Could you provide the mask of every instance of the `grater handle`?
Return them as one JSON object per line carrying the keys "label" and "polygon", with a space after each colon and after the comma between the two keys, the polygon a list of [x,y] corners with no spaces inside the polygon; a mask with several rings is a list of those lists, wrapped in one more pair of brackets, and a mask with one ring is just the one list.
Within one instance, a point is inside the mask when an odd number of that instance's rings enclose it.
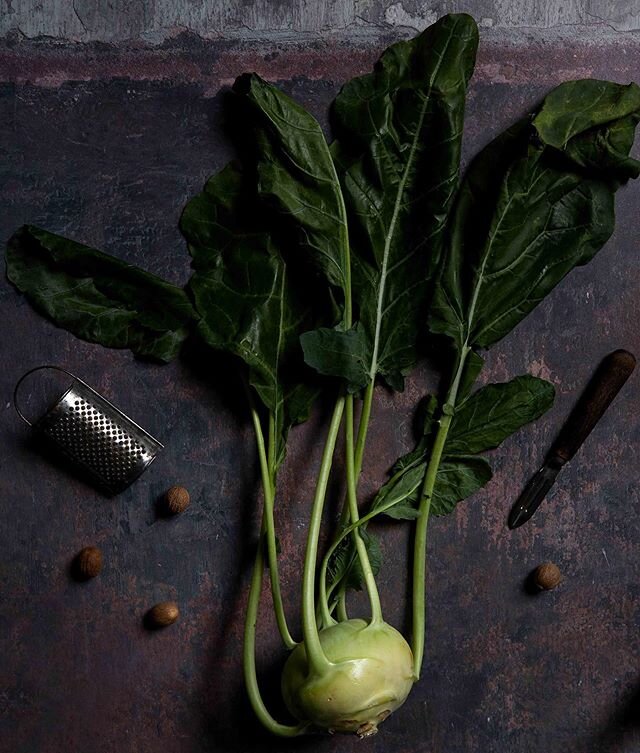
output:
{"label": "grater handle", "polygon": [[19,389],[26,378],[35,372],[48,369],[59,371],[69,376],[74,380],[84,383],[72,373],[61,367],[53,365],[43,365],[31,369],[21,376],[15,387],[13,395],[13,401],[14,407],[18,415],[28,426],[32,427],[33,423],[26,417],[20,408],[18,401]]}

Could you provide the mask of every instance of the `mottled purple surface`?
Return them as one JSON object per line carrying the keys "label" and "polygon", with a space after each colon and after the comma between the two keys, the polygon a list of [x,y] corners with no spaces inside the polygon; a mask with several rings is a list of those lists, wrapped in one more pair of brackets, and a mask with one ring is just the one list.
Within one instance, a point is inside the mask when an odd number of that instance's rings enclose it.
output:
{"label": "mottled purple surface", "polygon": [[[511,336],[491,352],[484,380],[503,380],[525,371],[550,379],[559,391],[555,409],[492,455],[495,477],[485,490],[430,526],[427,641],[425,674],[405,705],[372,740],[313,738],[288,742],[270,739],[253,722],[240,678],[242,618],[258,521],[256,465],[252,433],[225,366],[204,368],[192,359],[162,367],[136,362],[130,354],[83,343],[43,320],[6,282],[0,288],[2,370],[0,374],[0,749],[1,753],[122,752],[383,751],[387,753],[632,753],[640,750],[639,423],[640,374],[634,375],[583,449],[561,476],[555,494],[528,525],[512,533],[505,528],[506,514],[523,483],[533,471],[598,360],[619,346],[640,354],[640,265],[637,238],[640,185],[619,192],[617,234],[592,264],[574,273]],[[23,222],[35,223],[111,252],[178,283],[188,279],[188,258],[176,226],[181,206],[230,155],[222,127],[223,91],[238,73],[251,68],[278,82],[325,122],[326,108],[344,78],[366,70],[381,48],[343,43],[272,47],[199,42],[186,36],[155,49],[22,42],[0,48],[0,235],[4,240]],[[10,403],[13,384],[25,369],[47,362],[64,363],[166,442],[166,451],[136,485],[115,499],[107,500],[33,452]],[[591,75],[626,81],[640,78],[640,43],[622,45],[484,46],[469,102],[466,150],[471,153],[532,105],[556,82]],[[299,597],[301,552],[326,415],[319,410],[308,426],[293,432],[293,446],[282,474],[278,521],[287,604],[294,623]],[[374,492],[392,461],[411,444],[411,409],[432,382],[424,367],[411,377],[402,395],[377,392],[362,494]],[[382,530],[387,565],[379,581],[387,618],[400,628],[405,621],[406,541],[402,525]],[[274,696],[280,652],[266,594],[260,632],[260,667]],[[106,566],[98,579],[79,585],[68,577],[72,555],[89,543],[103,548]],[[522,587],[528,572],[544,559],[558,562],[565,579],[558,591],[532,598]],[[155,501],[174,482],[190,489],[193,503],[185,514],[170,520],[156,518]],[[154,602],[166,599],[179,601],[183,617],[165,632],[143,630],[142,615]]]}

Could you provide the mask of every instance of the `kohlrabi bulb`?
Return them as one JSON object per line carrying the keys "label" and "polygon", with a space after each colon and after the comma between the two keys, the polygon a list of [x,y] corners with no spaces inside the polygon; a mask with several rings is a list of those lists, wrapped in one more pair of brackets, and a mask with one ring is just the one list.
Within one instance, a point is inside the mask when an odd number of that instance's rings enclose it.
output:
{"label": "kohlrabi bulb", "polygon": [[296,718],[332,732],[354,732],[362,737],[375,734],[379,724],[404,703],[414,682],[412,651],[401,634],[387,623],[370,624],[360,619],[350,619],[320,631],[320,643],[331,665],[318,674],[309,671],[304,643],[297,646],[287,661],[282,675],[282,692],[287,706]]}

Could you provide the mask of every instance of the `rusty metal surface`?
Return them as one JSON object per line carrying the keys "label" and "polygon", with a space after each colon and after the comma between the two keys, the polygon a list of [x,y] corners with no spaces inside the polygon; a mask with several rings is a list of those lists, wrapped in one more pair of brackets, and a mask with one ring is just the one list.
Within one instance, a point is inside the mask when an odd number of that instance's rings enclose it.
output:
{"label": "rusty metal surface", "polygon": [[[137,362],[129,354],[83,343],[46,322],[5,282],[0,288],[0,344],[4,366],[0,374],[0,749],[3,753],[140,752],[363,751],[417,753],[630,753],[640,750],[640,499],[640,374],[634,375],[583,449],[563,473],[553,496],[527,526],[510,533],[504,524],[510,505],[537,464],[600,357],[620,346],[640,354],[640,267],[636,230],[640,185],[619,192],[617,233],[595,261],[572,275],[489,357],[486,380],[501,380],[526,371],[552,380],[559,391],[555,409],[492,456],[495,479],[451,517],[432,521],[430,535],[426,664],[424,676],[405,705],[372,740],[317,738],[287,742],[269,739],[252,720],[241,680],[241,632],[249,566],[257,531],[257,471],[251,430],[226,365],[189,359],[163,367]],[[241,71],[253,68],[279,83],[323,120],[341,79],[367,69],[383,45],[331,43],[279,47],[205,43],[186,36],[160,49],[7,44],[0,51],[0,235],[4,241],[22,222],[31,222],[95,245],[179,283],[188,279],[188,258],[175,225],[184,202],[229,156],[222,126],[223,88]],[[166,443],[166,450],[139,482],[114,500],[107,500],[33,452],[9,402],[13,384],[26,368],[46,362],[64,363]],[[611,47],[576,42],[572,45],[484,46],[469,102],[466,151],[471,153],[562,79],[593,75],[624,81],[640,78],[640,42]],[[325,416],[321,409],[298,431],[281,478],[281,501],[278,513],[287,601],[292,616],[298,603],[301,550]],[[411,408],[433,381],[419,368],[402,395],[377,394],[362,495],[376,489],[391,462],[410,445]],[[387,565],[379,582],[389,622],[403,626],[407,544],[402,527],[387,526],[383,532]],[[267,595],[263,598],[260,659],[265,685],[275,692],[279,654]],[[106,566],[98,579],[79,585],[67,574],[72,555],[89,543],[103,548]],[[534,598],[522,588],[528,572],[543,559],[558,562],[566,580],[557,591]],[[177,482],[190,488],[193,503],[186,513],[170,521],[156,516],[157,496]],[[180,603],[182,619],[164,632],[145,632],[141,619],[150,605],[169,598]]]}

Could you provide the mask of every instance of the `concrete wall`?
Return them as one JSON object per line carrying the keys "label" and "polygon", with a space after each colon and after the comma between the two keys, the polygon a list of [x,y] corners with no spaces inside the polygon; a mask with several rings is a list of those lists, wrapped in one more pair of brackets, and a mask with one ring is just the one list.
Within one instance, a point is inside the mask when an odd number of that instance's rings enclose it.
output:
{"label": "concrete wall", "polygon": [[572,28],[579,33],[599,34],[610,31],[631,31],[640,29],[640,2],[636,0],[494,0],[297,0],[209,0],[205,2],[190,0],[144,0],[140,2],[120,0],[0,0],[0,37],[9,34],[84,42],[93,41],[116,42],[139,40],[155,44],[186,30],[205,38],[254,38],[291,33],[327,34],[346,31],[359,34],[399,28],[421,29],[446,12],[470,12],[483,27],[508,30],[519,29],[539,30]]}

